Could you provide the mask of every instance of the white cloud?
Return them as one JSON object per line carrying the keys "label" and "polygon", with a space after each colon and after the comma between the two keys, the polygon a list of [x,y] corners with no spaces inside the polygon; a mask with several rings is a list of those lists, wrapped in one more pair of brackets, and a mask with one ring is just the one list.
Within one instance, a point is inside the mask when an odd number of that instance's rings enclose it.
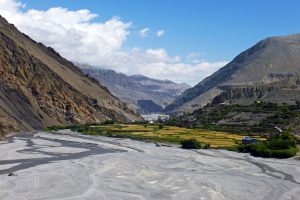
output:
{"label": "white cloud", "polygon": [[[109,66],[114,70],[130,74],[136,74],[138,73],[155,78],[164,79],[168,79],[179,82],[186,82],[190,84],[196,84],[203,78],[226,64],[226,62],[219,62],[211,63],[207,62],[187,56],[184,60],[179,56],[170,56],[164,48],[152,49],[143,49],[139,48],[125,49],[124,44],[127,40],[133,25],[129,22],[125,22],[116,16],[104,22],[95,22],[95,18],[97,18],[97,14],[92,13],[88,10],[80,10],[72,11],[61,7],[51,8],[47,10],[38,10],[32,9],[27,11],[23,11],[24,4],[17,0],[0,0],[0,14],[4,17],[11,23],[15,24],[20,30],[36,40],[54,48],[63,56],[70,60],[97,66]],[[150,28],[143,28],[139,33],[145,37],[149,34]],[[156,35],[162,36],[163,32],[158,34],[159,30]]]}
{"label": "white cloud", "polygon": [[156,32],[156,36],[159,37],[163,36],[165,33],[165,31],[164,30],[160,30]]}
{"label": "white cloud", "polygon": [[139,32],[140,37],[147,37],[149,33],[150,29],[151,28],[143,28],[145,29],[141,29]]}
{"label": "white cloud", "polygon": [[112,66],[112,69],[125,73],[130,74],[144,74],[144,75],[159,79],[167,79],[172,80],[178,82],[185,82],[191,85],[195,85],[200,81],[207,76],[211,74],[228,63],[227,61],[217,62],[211,62],[201,61],[197,63],[187,63],[180,61],[182,60],[179,56],[171,57],[167,53],[164,49],[151,49],[143,50],[139,48],[135,48],[127,52],[119,52],[110,59],[105,61],[106,63],[104,65]]}
{"label": "white cloud", "polygon": [[106,56],[120,49],[127,38],[131,24],[132,23],[125,23],[118,18],[114,17],[107,21],[102,23],[95,23],[91,21],[98,16],[87,10],[83,10],[71,11],[67,9],[58,7],[44,11],[38,10],[28,10],[26,13],[21,11],[21,5],[19,2],[11,0],[0,0],[0,12],[9,22],[13,23],[23,32],[24,32],[34,39],[52,47],[59,51],[64,56],[71,60],[88,61],[89,57]]}
{"label": "white cloud", "polygon": [[150,56],[149,57],[149,58],[153,58],[155,60],[160,60],[162,61],[167,59],[168,57],[166,50],[161,48],[162,49],[147,49],[146,51],[146,55]]}
{"label": "white cloud", "polygon": [[15,13],[21,8],[25,7],[25,4],[22,4],[21,2],[9,0],[0,0],[1,10],[1,14],[6,15],[6,16]]}

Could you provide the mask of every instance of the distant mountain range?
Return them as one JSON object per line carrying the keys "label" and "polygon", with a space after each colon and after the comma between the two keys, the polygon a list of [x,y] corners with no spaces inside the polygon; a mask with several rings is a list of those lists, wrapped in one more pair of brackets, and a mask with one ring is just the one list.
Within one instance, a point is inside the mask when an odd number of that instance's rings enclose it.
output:
{"label": "distant mountain range", "polygon": [[0,134],[13,131],[24,130],[41,129],[51,125],[74,124],[81,124],[91,122],[103,122],[106,120],[114,120],[122,122],[137,120],[141,120],[141,116],[132,109],[111,94],[106,88],[102,86],[94,79],[88,77],[78,68],[70,62],[63,58],[51,48],[47,47],[40,43],[35,42],[26,35],[18,31],[15,27],[0,16],[0,121]]}
{"label": "distant mountain range", "polygon": [[136,75],[128,76],[122,73],[119,73],[113,70],[96,67],[92,67],[88,65],[77,64],[85,73],[92,77],[96,79],[103,85],[109,89],[112,93],[114,95],[124,101],[130,103],[137,108],[140,113],[162,112],[163,109],[172,102],[190,86],[184,83],[179,84],[168,80],[159,80],[151,78],[141,75]]}
{"label": "distant mountain range", "polygon": [[267,101],[278,103],[284,102],[293,103],[300,100],[300,34],[281,37],[272,37],[262,40],[254,46],[239,55],[231,62],[213,74],[205,79],[195,86],[187,90],[172,103],[166,107],[166,111],[170,113],[179,112],[191,112],[211,103],[216,104],[224,103],[235,104],[248,104],[252,103],[256,100]]}

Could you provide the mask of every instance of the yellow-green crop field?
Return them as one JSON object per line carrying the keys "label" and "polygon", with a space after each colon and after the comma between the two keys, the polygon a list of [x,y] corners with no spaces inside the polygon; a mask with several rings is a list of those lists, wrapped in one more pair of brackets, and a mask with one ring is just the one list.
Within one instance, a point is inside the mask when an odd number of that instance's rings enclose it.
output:
{"label": "yellow-green crop field", "polygon": [[[169,126],[160,127],[162,128],[160,130],[158,125],[146,125],[148,126],[140,125],[127,125],[120,124],[116,125],[112,125],[90,126],[88,134],[95,134],[112,136],[128,138],[137,139],[147,139],[155,141],[168,142],[173,142],[178,143],[183,140],[188,139],[195,139],[201,142],[205,143],[210,144],[211,147],[216,148],[228,147],[233,146],[241,142],[241,140],[247,135],[235,134],[206,130],[192,129]],[[252,137],[260,140],[264,140],[264,138],[257,136]]]}

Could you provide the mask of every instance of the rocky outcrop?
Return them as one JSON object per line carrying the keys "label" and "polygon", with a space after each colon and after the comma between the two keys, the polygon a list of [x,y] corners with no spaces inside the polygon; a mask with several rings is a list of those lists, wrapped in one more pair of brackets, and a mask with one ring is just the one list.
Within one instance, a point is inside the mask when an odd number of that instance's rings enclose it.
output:
{"label": "rocky outcrop", "polygon": [[[122,102],[110,94],[106,88],[100,85],[97,81],[86,76],[75,66],[70,62],[63,58],[54,50],[32,40],[27,36],[21,33],[12,25],[7,23],[5,19],[0,18],[0,109],[0,118],[1,126],[11,128],[1,128],[6,131],[40,129],[46,126],[64,124],[76,124],[92,122],[101,122],[107,120],[125,121],[140,120],[141,118],[135,111],[130,109]],[[7,119],[11,119],[12,123],[8,126]]]}
{"label": "rocky outcrop", "polygon": [[[229,103],[250,104],[257,100],[268,101],[276,103],[281,102],[286,102],[290,101],[294,103],[300,99],[298,96],[300,95],[300,87],[299,75],[295,74],[271,74],[272,78],[276,78],[277,80],[270,83],[257,83],[254,85],[224,85],[219,87],[223,92],[217,96],[213,99],[212,104],[218,104],[227,102]],[[284,91],[292,91],[289,96],[284,95]],[[299,93],[299,95],[295,95],[294,93]]]}
{"label": "rocky outcrop", "polygon": [[[218,97],[215,101],[219,101],[223,98],[228,99],[233,98],[240,103],[249,103],[262,98],[266,100],[275,101],[293,101],[298,100],[298,89],[289,83],[292,82],[294,83],[300,73],[300,34],[283,37],[272,37],[261,41],[251,48],[240,54],[231,62],[210,76],[206,78],[194,87],[187,90],[165,109],[168,112],[182,111],[191,112],[202,107],[212,102],[220,93],[222,97]],[[294,95],[290,96],[286,94],[286,90]],[[284,98],[279,97],[284,94]]]}
{"label": "rocky outcrop", "polygon": [[16,122],[14,118],[10,117],[8,113],[1,107],[0,108],[0,139],[2,139],[5,135],[5,133],[14,132],[19,131],[19,127],[17,122]]}

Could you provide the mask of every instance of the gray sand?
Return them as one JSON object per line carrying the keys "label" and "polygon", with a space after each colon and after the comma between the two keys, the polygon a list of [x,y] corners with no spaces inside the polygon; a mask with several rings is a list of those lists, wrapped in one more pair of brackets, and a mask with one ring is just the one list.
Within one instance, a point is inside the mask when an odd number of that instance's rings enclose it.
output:
{"label": "gray sand", "polygon": [[[38,199],[42,200],[51,199],[70,199],[74,200],[91,199],[106,199],[110,200],[121,199],[133,200],[138,199],[214,199],[218,200],[227,199],[268,199],[272,200],[279,199],[300,199],[300,162],[297,158],[281,160],[256,158],[243,154],[219,150],[207,150],[191,151],[173,147],[159,147],[155,144],[139,142],[130,140],[78,135],[69,131],[64,131],[56,134],[52,134],[40,132],[34,135],[24,135],[12,138],[6,143],[0,145],[0,199]],[[15,176],[8,176],[8,172],[14,172]]]}

